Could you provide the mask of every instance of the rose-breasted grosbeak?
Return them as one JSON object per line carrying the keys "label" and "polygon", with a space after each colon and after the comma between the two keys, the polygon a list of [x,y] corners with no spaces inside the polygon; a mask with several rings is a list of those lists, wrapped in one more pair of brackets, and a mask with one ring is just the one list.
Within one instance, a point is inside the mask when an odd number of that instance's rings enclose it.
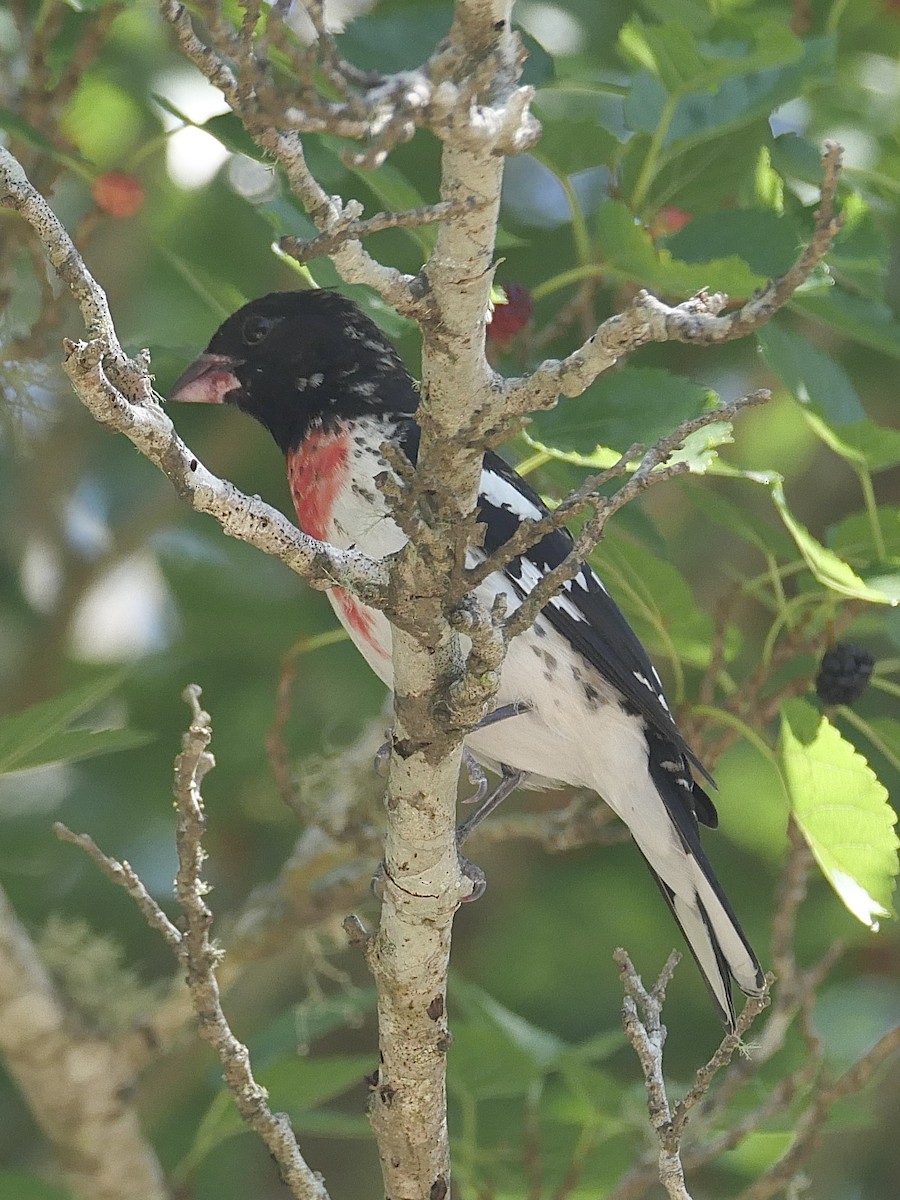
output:
{"label": "rose-breasted grosbeak", "polygon": [[[496,702],[501,720],[486,721],[466,739],[476,758],[539,784],[554,781],[595,790],[626,823],[686,938],[727,1028],[735,1024],[729,977],[747,994],[758,995],[765,984],[762,972],[698,840],[698,821],[715,828],[716,808],[691,774],[690,765],[707,775],[677,730],[656,671],[639,641],[595,573],[586,564],[545,607],[530,629],[511,641]],[[329,290],[272,294],[253,301],[228,318],[171,391],[171,400],[234,404],[266,426],[285,455],[288,477],[300,526],[309,534],[343,548],[354,546],[378,559],[397,551],[406,541],[374,479],[388,468],[381,446],[393,442],[414,462],[420,433],[414,417],[419,399],[417,387],[390,342],[353,302]],[[485,454],[478,513],[486,528],[483,550],[489,554],[504,544],[524,519],[538,519],[547,511],[537,493],[495,453]],[[487,578],[477,590],[488,606],[502,592],[511,613],[540,577],[565,557],[573,541],[567,531],[558,529]],[[340,620],[371,667],[390,688],[392,682],[391,635],[387,619],[337,586],[327,593]],[[483,553],[473,548],[472,563]]]}

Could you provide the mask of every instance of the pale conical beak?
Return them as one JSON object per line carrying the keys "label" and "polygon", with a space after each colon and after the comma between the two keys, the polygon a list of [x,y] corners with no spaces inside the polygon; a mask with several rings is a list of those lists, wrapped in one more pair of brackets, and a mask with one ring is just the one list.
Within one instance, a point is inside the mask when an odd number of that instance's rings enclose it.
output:
{"label": "pale conical beak", "polygon": [[204,352],[182,373],[169,392],[169,399],[177,402],[216,403],[235,402],[242,386],[235,373],[242,362],[229,356]]}

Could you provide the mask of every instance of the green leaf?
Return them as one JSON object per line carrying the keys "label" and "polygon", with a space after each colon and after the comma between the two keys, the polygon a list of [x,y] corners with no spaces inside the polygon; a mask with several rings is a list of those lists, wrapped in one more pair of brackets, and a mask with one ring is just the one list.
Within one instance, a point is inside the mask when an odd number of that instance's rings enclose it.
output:
{"label": "green leaf", "polygon": [[31,752],[16,758],[15,767],[10,769],[0,760],[0,774],[12,769],[22,770],[57,762],[75,762],[98,756],[134,749],[155,740],[155,735],[145,731],[126,729],[88,730],[84,728],[59,732],[49,737]]}
{"label": "green leaf", "polygon": [[[75,759],[144,744],[150,739],[148,735],[136,731],[110,730],[94,733],[84,730],[72,731],[60,738],[69,724],[95,707],[113,693],[121,684],[124,675],[117,673],[102,676],[62,695],[0,720],[0,774],[52,761],[62,761],[70,750]],[[98,737],[102,740],[98,744],[90,739]]]}
{"label": "green leaf", "polygon": [[543,125],[543,136],[534,154],[557,174],[565,177],[600,164],[610,164],[621,142],[610,127],[621,113],[622,96],[587,88],[551,87],[542,89],[537,93],[532,108]]}
{"label": "green leaf", "polygon": [[[682,148],[674,148],[661,156],[641,209],[641,215],[648,218],[664,206],[677,205],[692,214],[720,211],[722,204],[733,203],[734,197],[743,194],[755,178],[759,150],[771,142],[768,120],[759,119],[726,138],[715,139]],[[622,196],[632,197],[650,147],[652,137],[645,133],[634,136],[625,148],[620,167]]]}
{"label": "green leaf", "polygon": [[[287,1111],[294,1123],[306,1118],[309,1122],[317,1121],[322,1132],[332,1114],[316,1116],[308,1111],[361,1083],[372,1067],[371,1057],[336,1056],[316,1058],[302,1058],[295,1055],[258,1072],[258,1082],[269,1092],[271,1108],[276,1111]],[[200,1122],[192,1146],[178,1168],[177,1175],[182,1178],[199,1164],[213,1150],[225,1141],[249,1131],[241,1119],[233,1099],[227,1090],[223,1089],[217,1093]],[[336,1125],[331,1121],[331,1131],[335,1133]],[[355,1137],[360,1133],[355,1124]]]}
{"label": "green leaf", "polygon": [[[847,561],[867,565],[877,560],[877,551],[873,541],[872,523],[867,512],[858,512],[850,515],[829,530],[828,546]],[[877,509],[876,517],[887,556],[887,562],[892,565],[900,565],[900,506],[881,506]]]}
{"label": "green leaf", "polygon": [[[712,93],[686,95],[679,102],[665,140],[667,149],[677,144],[693,144],[744,126],[760,117],[767,117],[774,108],[803,91],[807,82],[825,83],[834,71],[835,43],[831,37],[809,38],[803,43],[793,37],[779,18],[768,24],[758,45],[755,59],[760,66],[754,67],[750,56],[731,60],[744,68],[742,72],[735,71]],[[767,55],[770,61],[769,67],[761,62]]]}
{"label": "green leaf", "polygon": [[700,414],[714,403],[715,394],[686,378],[661,369],[627,366],[621,370],[605,372],[580,396],[562,401],[556,408],[535,415],[532,426],[540,440],[564,451],[592,455],[598,446],[615,448],[621,453],[635,443],[651,445],[683,421]]}
{"label": "green leaf", "polygon": [[668,249],[656,246],[647,230],[636,224],[633,216],[626,206],[618,201],[609,201],[598,208],[596,227],[600,254],[606,273],[623,281],[635,282],[664,294],[681,297],[693,295],[704,288],[722,291],[735,296],[747,296],[768,282],[768,277],[755,272],[737,255],[708,260],[700,264],[677,261]]}
{"label": "green leaf", "polygon": [[707,489],[686,489],[685,494],[694,505],[699,514],[725,529],[733,535],[756,547],[765,555],[773,554],[789,561],[793,554],[795,547],[780,526],[756,513],[750,506],[736,504],[719,490],[713,496]]}
{"label": "green leaf", "polygon": [[60,162],[83,175],[88,172],[92,175],[96,169],[83,156],[73,151],[63,151],[39,130],[10,108],[0,105],[0,129],[40,150],[56,161]]}
{"label": "green leaf", "polygon": [[855,464],[863,463],[873,472],[893,467],[900,463],[900,431],[880,426],[868,420],[840,426],[838,431],[833,430],[811,413],[806,412],[804,416],[817,435],[837,454]]}
{"label": "green leaf", "polygon": [[461,999],[463,1008],[469,1018],[476,1016],[528,1056],[538,1070],[546,1071],[556,1065],[567,1046],[559,1037],[534,1025],[498,1002],[485,991],[473,984],[467,983],[462,991],[458,979],[454,984],[454,994]]}
{"label": "green leaf", "polygon": [[667,461],[667,465],[685,463],[693,474],[705,474],[713,472],[718,460],[718,447],[733,444],[733,425],[727,421],[719,421],[710,424],[688,435],[684,440],[682,447],[671,455]]}
{"label": "green leaf", "polygon": [[772,165],[783,176],[801,181],[817,188],[821,187],[822,177],[822,154],[819,146],[790,131],[774,138],[771,147]]}
{"label": "green leaf", "polygon": [[854,295],[839,286],[824,292],[797,293],[791,301],[791,307],[867,347],[876,350],[900,360],[900,325],[887,305],[866,297]]}
{"label": "green leaf", "polygon": [[653,655],[666,656],[676,670],[681,661],[700,668],[708,665],[713,637],[712,619],[699,606],[687,582],[675,566],[640,545],[626,539],[610,529],[592,559],[599,573]]}
{"label": "green leaf", "polygon": [[753,75],[766,69],[799,61],[802,51],[801,43],[778,18],[762,18],[752,22],[733,22],[729,31],[733,36],[717,41],[705,40],[701,43],[684,23],[670,19],[660,24],[648,24],[636,16],[620,30],[619,47],[625,57],[657,78],[672,97],[680,97],[712,92],[731,78]]}
{"label": "green leaf", "polygon": [[704,44],[703,52],[688,48],[686,55],[695,62],[699,54],[704,66],[694,77],[664,57],[684,43],[684,30],[676,27],[673,33],[655,32],[653,39],[630,36],[634,26],[628,26],[632,61],[643,61],[625,103],[626,120],[635,132],[662,133],[662,145],[668,153],[705,141],[769,116],[773,109],[803,91],[808,81],[825,82],[834,70],[835,43],[832,37],[809,38],[803,43],[794,37],[780,19],[732,24],[734,37],[717,45]]}
{"label": "green leaf", "polygon": [[343,990],[319,999],[306,1001],[299,1004],[292,1010],[295,1040],[301,1046],[306,1046],[337,1029],[349,1026],[355,1027],[361,1024],[363,1019],[375,1012],[376,995],[374,988]]}
{"label": "green leaf", "polygon": [[557,1067],[569,1047],[555,1035],[534,1025],[505,1007],[476,985],[455,977],[451,984],[453,1002],[464,1016],[453,1023],[454,1044],[448,1062],[448,1085],[454,1094],[481,1100],[525,1095],[536,1081]]}
{"label": "green leaf", "polygon": [[829,265],[842,280],[851,284],[856,291],[876,302],[883,301],[890,254],[886,238],[876,222],[870,206],[862,197],[850,192],[843,200],[841,215],[844,223],[828,254]]}
{"label": "green leaf", "polygon": [[366,1139],[372,1139],[372,1130],[368,1120],[364,1116],[320,1109],[292,1113],[291,1119],[292,1128],[298,1133],[324,1137]]}
{"label": "green leaf", "polygon": [[887,792],[865,760],[828,720],[809,704],[800,700],[787,700],[782,707],[781,756],[794,816],[822,871],[850,912],[862,923],[877,931],[879,917],[892,915],[891,898],[898,867],[897,850],[900,843],[893,829],[897,819],[888,802]]}
{"label": "green leaf", "polygon": [[894,596],[869,584],[857,575],[850,566],[830,550],[819,543],[789,510],[780,476],[769,479],[771,495],[781,517],[812,574],[825,587],[850,598],[865,600],[872,603],[896,605],[898,601]]}
{"label": "green leaf", "polygon": [[744,209],[727,209],[697,217],[679,231],[665,238],[662,244],[678,259],[688,263],[705,263],[711,260],[736,256],[745,262],[754,273],[764,278],[775,277],[785,272],[795,260],[801,240],[798,228],[794,221],[769,209],[748,208]]}
{"label": "green leaf", "polygon": [[825,351],[788,329],[776,319],[757,332],[756,337],[766,363],[801,404],[810,404],[829,421],[840,424],[864,420],[866,415],[852,382],[841,366]]}
{"label": "green leaf", "polygon": [[302,1057],[295,1054],[260,1071],[260,1081],[272,1095],[273,1106],[291,1112],[315,1108],[357,1085],[361,1084],[373,1068],[372,1056],[330,1056]]}

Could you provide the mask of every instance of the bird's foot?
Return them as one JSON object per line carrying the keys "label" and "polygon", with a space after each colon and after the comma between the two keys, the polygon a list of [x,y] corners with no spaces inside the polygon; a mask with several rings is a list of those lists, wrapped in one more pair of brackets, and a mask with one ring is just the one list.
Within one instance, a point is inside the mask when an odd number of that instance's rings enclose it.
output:
{"label": "bird's foot", "polygon": [[374,767],[375,773],[380,777],[385,779],[388,775],[392,745],[393,733],[393,725],[386,730],[386,739],[376,752],[374,760]]}
{"label": "bird's foot", "polygon": [[457,844],[462,845],[475,828],[487,817],[510,795],[525,781],[528,773],[523,771],[513,771],[510,767],[502,766],[503,777],[492,793],[485,798],[473,814],[457,827]]}

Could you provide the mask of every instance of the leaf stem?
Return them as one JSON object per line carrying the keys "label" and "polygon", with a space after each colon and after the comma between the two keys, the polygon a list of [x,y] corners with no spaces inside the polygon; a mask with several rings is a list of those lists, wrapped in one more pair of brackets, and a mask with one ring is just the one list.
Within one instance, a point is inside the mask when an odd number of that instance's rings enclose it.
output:
{"label": "leaf stem", "polygon": [[879,517],[878,508],[873,486],[871,474],[867,465],[863,463],[854,463],[862,492],[871,530],[873,543],[877,558],[881,563],[887,560],[887,552]]}

